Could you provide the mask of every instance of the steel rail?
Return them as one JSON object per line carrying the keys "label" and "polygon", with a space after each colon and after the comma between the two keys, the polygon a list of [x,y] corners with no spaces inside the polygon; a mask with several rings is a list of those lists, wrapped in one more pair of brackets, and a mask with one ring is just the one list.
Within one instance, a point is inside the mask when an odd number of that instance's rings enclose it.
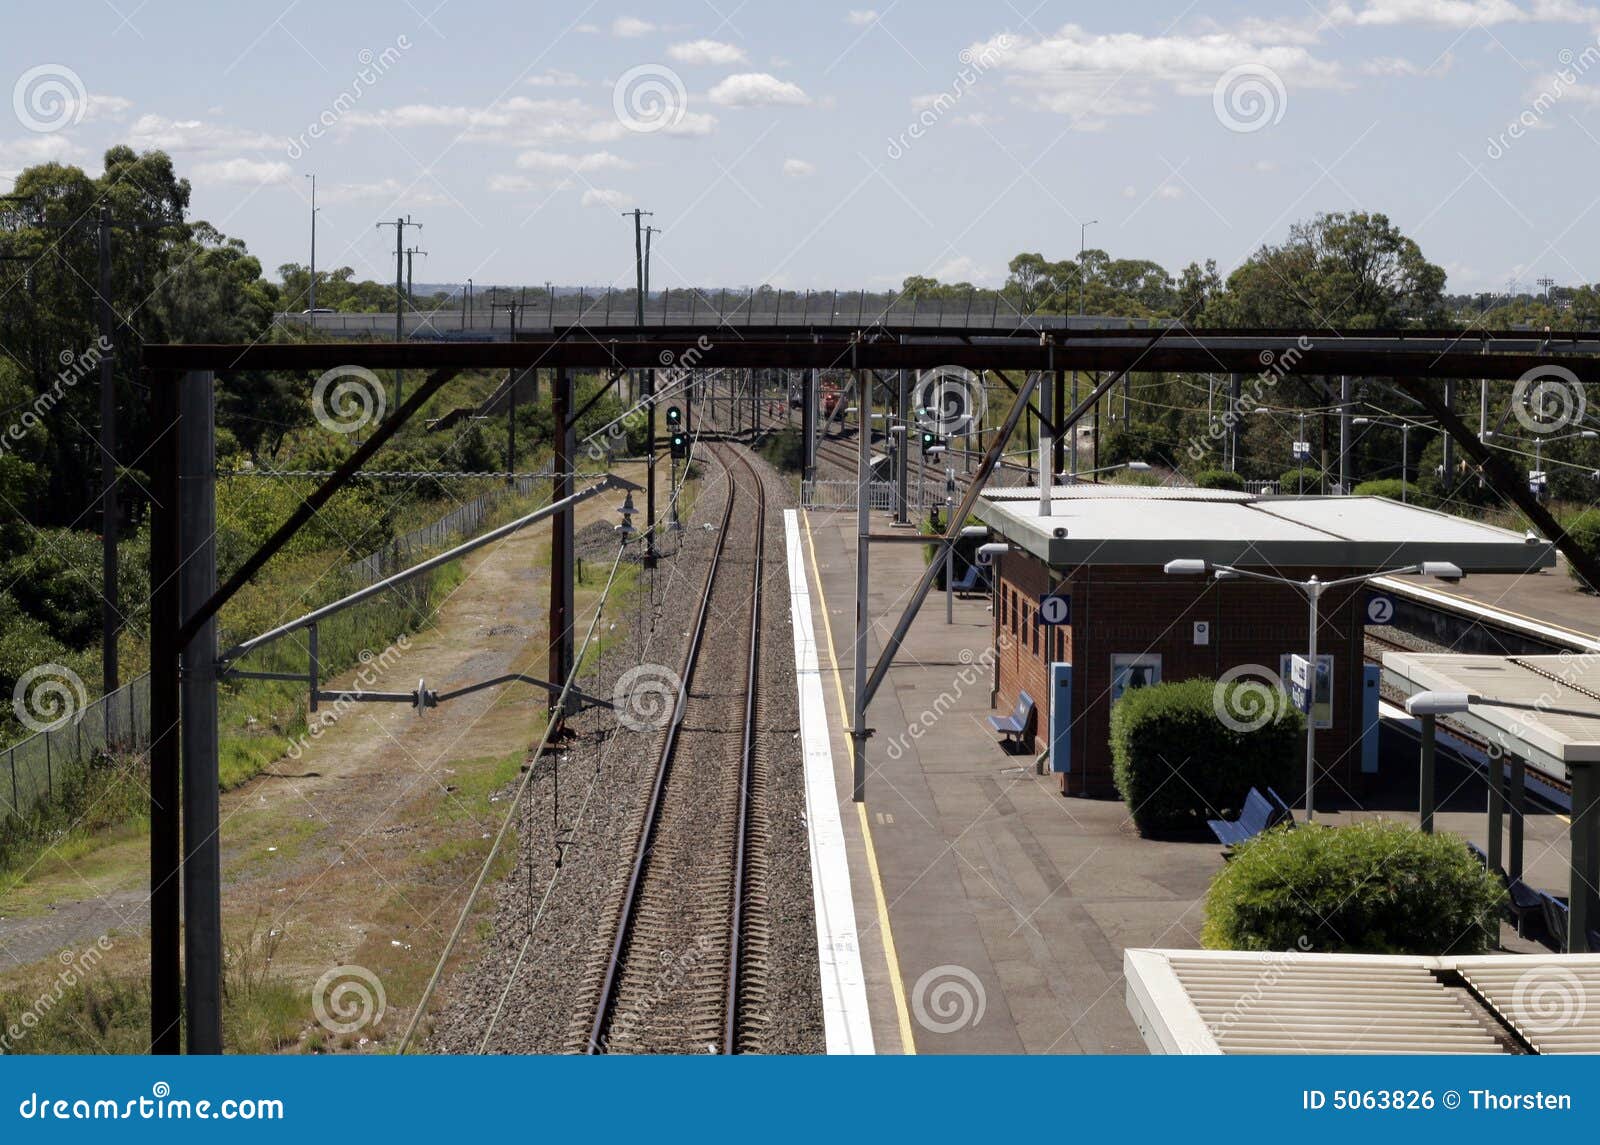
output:
{"label": "steel rail", "polygon": [[667,726],[630,873],[591,1028],[584,1052],[592,1056],[603,1051],[605,1032],[615,1005],[627,944],[632,930],[646,870],[658,826],[667,779],[672,767],[678,736],[686,712],[689,692],[708,619],[712,589],[726,546],[736,493],[730,474],[728,495],[688,646],[685,650],[673,712]]}

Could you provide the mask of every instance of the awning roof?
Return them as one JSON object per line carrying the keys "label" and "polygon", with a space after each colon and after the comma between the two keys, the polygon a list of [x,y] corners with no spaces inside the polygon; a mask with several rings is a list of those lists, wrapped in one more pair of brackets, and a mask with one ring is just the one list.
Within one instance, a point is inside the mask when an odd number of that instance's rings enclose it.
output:
{"label": "awning roof", "polygon": [[[1128,1007],[1153,1053],[1179,1054],[1412,1053],[1592,1053],[1600,1050],[1600,955],[1499,955],[1452,957],[1130,949],[1124,955]],[[1568,1005],[1553,1011],[1547,986],[1560,991]]]}
{"label": "awning roof", "polygon": [[1525,572],[1555,564],[1554,546],[1495,527],[1377,497],[1289,497],[1182,488],[1081,484],[1055,487],[1049,517],[1040,516],[1038,487],[985,490],[975,509],[976,515],[1003,537],[1053,565],[1161,565],[1174,558],[1193,558],[1251,567],[1393,568],[1428,560],[1450,560],[1467,572]]}
{"label": "awning roof", "polygon": [[1590,655],[1504,656],[1386,652],[1383,658],[1384,680],[1409,695],[1424,691],[1462,692],[1480,695],[1485,702],[1448,718],[1557,779],[1566,780],[1568,764],[1600,762],[1600,657]]}

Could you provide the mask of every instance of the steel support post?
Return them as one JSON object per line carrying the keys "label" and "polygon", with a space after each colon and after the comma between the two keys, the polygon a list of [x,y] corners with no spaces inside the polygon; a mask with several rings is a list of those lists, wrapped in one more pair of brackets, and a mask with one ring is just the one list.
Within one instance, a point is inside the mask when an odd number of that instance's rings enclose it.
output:
{"label": "steel support post", "polygon": [[1526,811],[1526,761],[1518,756],[1510,756],[1509,807],[1508,851],[1506,869],[1510,878],[1515,881],[1522,877],[1524,858],[1524,818]]}
{"label": "steel support post", "polygon": [[[565,682],[571,669],[571,641],[574,562],[572,508],[555,515],[552,525],[551,575],[548,631],[549,635],[548,675],[552,681]],[[573,486],[572,467],[575,454],[575,429],[571,423],[572,383],[570,370],[556,368],[552,388],[553,423],[557,428],[554,460],[553,499],[559,501],[571,495]],[[559,721],[567,712],[552,711],[551,718]]]}
{"label": "steel support post", "polygon": [[802,380],[802,396],[803,480],[810,481],[815,480],[815,447],[816,411],[818,398],[817,373],[815,369],[801,370]]}
{"label": "steel support post", "polygon": [[895,477],[896,483],[895,522],[904,525],[909,523],[909,497],[908,492],[911,420],[909,416],[909,383],[907,371],[901,369],[897,374],[897,419],[903,428],[898,438],[894,436],[892,424],[885,418],[888,431],[886,439],[895,449]]}
{"label": "steel support post", "polygon": [[308,626],[308,673],[309,695],[309,713],[318,712],[318,699],[320,684],[320,661],[318,647],[318,625],[314,623]]}
{"label": "steel support post", "polygon": [[515,486],[515,477],[511,475],[517,471],[516,444],[517,388],[522,372],[514,368],[508,373],[509,383],[507,398],[507,424],[508,442],[507,465],[507,484]]}
{"label": "steel support post", "polygon": [[1572,800],[1570,832],[1571,868],[1569,887],[1570,921],[1568,951],[1575,953],[1590,953],[1589,931],[1596,921],[1596,883],[1600,876],[1600,839],[1597,835],[1600,817],[1595,804],[1600,792],[1600,777],[1592,764],[1579,764],[1571,768]]}
{"label": "steel support post", "polygon": [[1419,770],[1419,827],[1424,834],[1432,834],[1434,829],[1436,748],[1436,717],[1430,713],[1423,713],[1419,718],[1420,753]]}
{"label": "steel support post", "polygon": [[1348,375],[1341,375],[1340,380],[1339,446],[1338,470],[1339,494],[1348,496],[1352,487],[1351,460],[1351,382]]}
{"label": "steel support post", "polygon": [[[1499,758],[1491,758],[1488,763],[1487,818],[1487,846],[1488,866],[1491,872],[1503,868],[1504,793],[1504,762]],[[1573,822],[1577,823],[1576,796],[1574,791],[1574,807]]]}
{"label": "steel support post", "polygon": [[151,1053],[176,1054],[181,1050],[181,864],[179,722],[179,627],[181,622],[178,499],[179,384],[175,375],[142,372],[151,394],[152,442],[148,459],[152,495],[150,574],[150,734],[150,841]]}
{"label": "steel support post", "polygon": [[852,800],[863,803],[865,796],[866,760],[866,742],[871,733],[866,726],[867,688],[867,649],[869,602],[870,510],[870,430],[872,407],[872,380],[869,374],[858,369],[853,371],[857,393],[858,427],[856,594],[855,629],[852,648],[853,662],[853,701],[851,734],[852,752]]}
{"label": "steel support post", "polygon": [[1241,375],[1237,373],[1229,373],[1229,400],[1225,420],[1229,453],[1228,470],[1237,473],[1239,461],[1239,445],[1242,431],[1241,400]]}
{"label": "steel support post", "polygon": [[1314,819],[1314,793],[1316,778],[1315,749],[1316,731],[1316,696],[1319,677],[1318,666],[1318,637],[1320,596],[1323,586],[1314,576],[1305,586],[1309,604],[1309,656],[1307,688],[1309,693],[1308,706],[1309,710],[1306,714],[1305,809],[1306,821],[1310,824]]}
{"label": "steel support post", "polygon": [[[222,1053],[222,934],[220,874],[216,642],[215,616],[201,623],[182,652],[181,703],[185,1005],[189,1054]],[[190,371],[180,382],[179,468],[178,472],[181,557],[180,592],[186,622],[216,590],[214,411],[213,374]]]}

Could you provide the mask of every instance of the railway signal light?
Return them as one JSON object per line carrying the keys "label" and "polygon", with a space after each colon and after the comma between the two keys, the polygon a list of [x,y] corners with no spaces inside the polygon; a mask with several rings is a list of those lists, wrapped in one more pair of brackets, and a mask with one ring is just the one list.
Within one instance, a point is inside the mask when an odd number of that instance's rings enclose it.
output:
{"label": "railway signal light", "polygon": [[669,428],[675,430],[681,426],[682,422],[682,411],[680,407],[673,405],[667,408],[666,414],[666,418]]}
{"label": "railway signal light", "polygon": [[921,450],[923,454],[927,454],[942,451],[945,445],[944,438],[930,430],[921,431]]}
{"label": "railway signal light", "polygon": [[686,434],[680,431],[676,431],[671,434],[670,441],[670,454],[672,458],[679,459],[687,457],[688,451],[688,439]]}

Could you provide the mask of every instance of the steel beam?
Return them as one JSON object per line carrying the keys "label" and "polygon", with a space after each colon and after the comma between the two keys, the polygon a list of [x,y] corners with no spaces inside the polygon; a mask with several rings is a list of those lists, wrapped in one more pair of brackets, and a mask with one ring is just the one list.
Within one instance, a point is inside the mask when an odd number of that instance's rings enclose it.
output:
{"label": "steel beam", "polygon": [[[183,836],[184,987],[188,1053],[194,1054],[222,1053],[222,941],[216,651],[216,623],[214,615],[192,626],[193,636],[182,646],[181,717]],[[181,417],[179,433],[178,512],[181,543],[180,590],[186,625],[216,590],[215,517],[214,376],[197,370],[184,376],[179,391]]]}
{"label": "steel beam", "polygon": [[177,636],[181,615],[179,588],[180,553],[178,519],[179,421],[178,384],[154,380],[146,370],[142,376],[150,385],[152,441],[148,457],[152,496],[150,574],[150,725],[150,843],[151,1053],[176,1055],[181,1049],[181,864],[179,718],[179,647]]}

